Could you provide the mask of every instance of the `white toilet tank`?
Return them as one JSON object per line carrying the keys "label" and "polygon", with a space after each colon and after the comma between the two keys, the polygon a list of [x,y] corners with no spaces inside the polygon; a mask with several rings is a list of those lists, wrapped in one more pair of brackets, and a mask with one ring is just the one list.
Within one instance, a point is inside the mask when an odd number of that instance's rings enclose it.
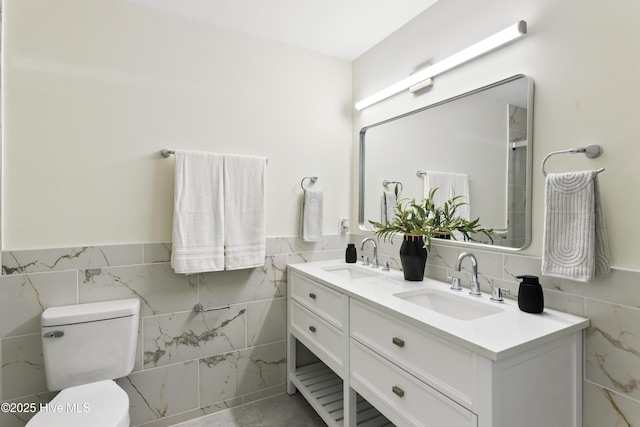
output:
{"label": "white toilet tank", "polygon": [[46,379],[49,390],[55,391],[70,387],[108,379],[114,380],[128,375],[134,367],[136,348],[140,304],[137,298],[47,308],[41,316],[41,327]]}

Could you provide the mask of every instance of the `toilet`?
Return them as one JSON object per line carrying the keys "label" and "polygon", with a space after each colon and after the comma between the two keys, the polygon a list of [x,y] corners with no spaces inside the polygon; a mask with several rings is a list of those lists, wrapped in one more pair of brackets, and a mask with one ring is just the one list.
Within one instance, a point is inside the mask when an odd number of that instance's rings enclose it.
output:
{"label": "toilet", "polygon": [[41,317],[41,329],[46,380],[48,389],[52,391],[61,390],[49,404],[41,406],[39,412],[27,423],[27,427],[130,427],[128,394],[113,381],[129,374],[134,369],[140,304],[137,298],[128,299],[46,308]]}

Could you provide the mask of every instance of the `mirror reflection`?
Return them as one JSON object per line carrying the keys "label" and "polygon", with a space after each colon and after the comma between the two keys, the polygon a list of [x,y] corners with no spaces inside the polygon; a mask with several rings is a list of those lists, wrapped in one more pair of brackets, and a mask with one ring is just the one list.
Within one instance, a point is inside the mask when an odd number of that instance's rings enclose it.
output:
{"label": "mirror reflection", "polygon": [[525,76],[518,75],[438,103],[364,128],[360,131],[360,161],[359,224],[362,229],[372,230],[369,220],[384,223],[386,216],[391,214],[397,191],[399,198],[422,198],[429,194],[429,190],[437,187],[441,197],[462,196],[466,203],[464,214],[469,219],[479,218],[483,227],[493,229],[493,242],[485,235],[472,236],[483,244],[513,249],[522,249],[529,245],[531,225],[530,205],[533,81]]}

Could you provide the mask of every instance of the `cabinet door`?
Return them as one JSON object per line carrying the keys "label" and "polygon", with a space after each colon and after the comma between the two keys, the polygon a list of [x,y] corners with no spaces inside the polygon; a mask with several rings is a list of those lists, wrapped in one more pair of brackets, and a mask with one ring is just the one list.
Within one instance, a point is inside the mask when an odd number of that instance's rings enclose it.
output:
{"label": "cabinet door", "polygon": [[351,386],[396,425],[435,427],[477,427],[477,416],[473,413],[370,350],[355,340],[351,340],[350,350],[351,354]]}

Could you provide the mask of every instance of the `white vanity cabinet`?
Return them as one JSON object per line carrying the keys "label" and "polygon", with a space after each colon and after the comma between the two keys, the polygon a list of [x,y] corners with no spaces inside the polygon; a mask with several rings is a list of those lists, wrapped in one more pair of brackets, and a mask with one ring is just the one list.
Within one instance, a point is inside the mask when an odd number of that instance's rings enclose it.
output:
{"label": "white vanity cabinet", "polygon": [[475,385],[474,354],[460,349],[375,310],[352,298],[350,306],[350,327],[352,340],[350,344],[351,376],[351,386],[398,425],[428,425],[454,427],[477,427],[477,416],[469,409]]}
{"label": "white vanity cabinet", "polygon": [[539,345],[524,352],[496,361],[491,360],[466,349],[452,344],[356,299],[351,299],[350,312],[351,347],[351,386],[397,425],[464,427],[498,427],[581,426],[581,374],[582,334],[578,332]]}
{"label": "white vanity cabinet", "polygon": [[[343,427],[355,426],[357,418],[368,421],[371,427],[392,425],[377,409],[356,394],[349,386],[349,338],[348,327],[349,297],[318,282],[293,272],[289,271],[288,276],[287,383],[288,393],[293,394],[298,389],[330,427]],[[296,353],[296,340],[300,341],[320,359],[319,363],[298,367]]]}
{"label": "white vanity cabinet", "polygon": [[[558,320],[565,321],[564,315],[550,310],[544,317],[525,317],[519,322],[520,312],[513,312],[515,325],[493,331],[471,321],[465,325],[466,337],[450,336],[408,313],[393,306],[393,292],[386,297],[382,291],[410,285],[380,281],[339,281],[318,273],[319,278],[295,267],[288,272],[289,311],[288,334],[288,390],[291,395],[297,388],[331,426],[370,425],[356,423],[358,411],[380,411],[372,425],[472,427],[498,427],[581,426],[582,332],[588,321],[578,318],[572,327],[553,332]],[[515,346],[501,335],[507,331],[530,327],[531,322],[541,322],[546,332],[534,341],[525,341]],[[296,368],[295,340],[300,341],[320,359],[322,363]],[[495,340],[497,352],[468,340],[476,334],[479,342],[488,337]]]}

